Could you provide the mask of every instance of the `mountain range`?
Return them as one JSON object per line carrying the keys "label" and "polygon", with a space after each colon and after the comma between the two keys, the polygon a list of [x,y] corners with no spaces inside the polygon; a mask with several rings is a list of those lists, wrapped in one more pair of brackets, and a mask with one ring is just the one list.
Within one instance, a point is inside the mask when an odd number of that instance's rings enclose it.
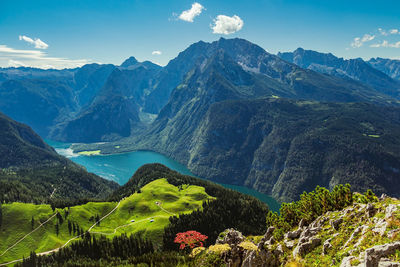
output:
{"label": "mountain range", "polygon": [[344,60],[333,55],[298,49],[291,53],[271,54],[245,39],[221,39],[212,43],[198,42],[190,46],[164,67],[148,62],[139,62],[132,56],[119,66],[94,64],[71,70],[1,69],[0,94],[0,109],[13,118],[29,124],[42,136],[61,141],[86,143],[112,141],[104,144],[74,145],[75,150],[101,149],[102,153],[114,153],[116,145],[120,152],[138,149],[148,149],[163,153],[187,165],[196,175],[221,182],[249,186],[282,200],[294,200],[303,191],[322,185],[332,188],[336,184],[349,182],[358,190],[372,189],[397,195],[400,176],[399,127],[400,82],[398,78],[398,60],[371,59],[367,63],[361,59]]}

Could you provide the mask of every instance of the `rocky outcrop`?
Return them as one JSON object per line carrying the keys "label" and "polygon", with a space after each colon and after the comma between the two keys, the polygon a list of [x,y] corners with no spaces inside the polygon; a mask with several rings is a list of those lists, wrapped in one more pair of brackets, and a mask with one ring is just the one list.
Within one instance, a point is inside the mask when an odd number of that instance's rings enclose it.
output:
{"label": "rocky outcrop", "polygon": [[[309,222],[303,219],[299,222],[298,226],[283,234],[275,227],[269,227],[264,235],[260,238],[258,243],[251,243],[254,249],[246,249],[240,244],[251,242],[239,232],[229,229],[223,232],[217,242],[219,244],[230,244],[231,250],[223,257],[227,267],[258,267],[265,266],[272,267],[285,266],[289,262],[297,263],[303,266],[313,266],[317,263],[321,266],[332,266],[349,267],[353,266],[364,267],[400,267],[400,261],[394,261],[400,248],[400,200],[383,196],[378,201],[366,204],[356,203],[342,210],[336,211],[330,211]],[[312,257],[307,255],[312,252]],[[314,257],[319,259],[313,261]]]}
{"label": "rocky outcrop", "polygon": [[353,256],[349,256],[343,259],[341,263],[340,267],[348,267],[352,266],[365,267],[379,267],[400,266],[400,262],[393,262],[385,257],[392,255],[395,251],[400,249],[400,241],[395,242],[382,245],[379,245],[369,248],[364,252],[360,254],[359,258]]}

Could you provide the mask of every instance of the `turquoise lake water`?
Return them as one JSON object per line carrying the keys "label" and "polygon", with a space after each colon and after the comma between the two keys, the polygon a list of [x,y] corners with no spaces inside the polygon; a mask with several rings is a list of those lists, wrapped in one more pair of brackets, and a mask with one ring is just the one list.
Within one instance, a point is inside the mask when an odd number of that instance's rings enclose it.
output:
{"label": "turquoise lake water", "polygon": [[[88,171],[96,174],[104,178],[115,181],[121,185],[125,184],[132,176],[138,168],[145,164],[152,163],[160,163],[174,170],[186,175],[195,176],[183,165],[178,162],[158,153],[150,151],[136,151],[127,153],[107,155],[87,156],[79,155],[75,153],[69,148],[71,144],[46,140],[46,142],[54,148],[60,154],[85,167]],[[268,204],[271,210],[278,211],[280,206],[272,197],[246,187],[226,184],[220,184],[223,186],[255,197]]]}

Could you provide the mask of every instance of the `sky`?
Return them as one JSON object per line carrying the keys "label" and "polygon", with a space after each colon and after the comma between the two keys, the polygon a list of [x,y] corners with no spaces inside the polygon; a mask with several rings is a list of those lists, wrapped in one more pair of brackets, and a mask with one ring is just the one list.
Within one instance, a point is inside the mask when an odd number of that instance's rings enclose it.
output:
{"label": "sky", "polygon": [[140,61],[149,60],[161,65],[165,65],[191,44],[201,40],[209,42],[224,38],[244,38],[260,46],[271,53],[291,51],[299,47],[324,52],[330,52],[339,57],[368,59],[372,57],[380,57],[400,59],[400,1],[396,0],[263,0],[198,0],[194,1],[180,0],[8,0],[0,0],[0,67],[21,66],[31,66],[45,68],[70,68],[89,63],[110,63],[119,65],[130,56],[134,56]]}

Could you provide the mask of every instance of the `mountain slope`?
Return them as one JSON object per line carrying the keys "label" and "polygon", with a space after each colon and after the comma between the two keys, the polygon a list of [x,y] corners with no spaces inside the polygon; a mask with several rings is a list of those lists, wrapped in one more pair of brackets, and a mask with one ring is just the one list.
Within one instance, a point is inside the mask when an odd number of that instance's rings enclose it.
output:
{"label": "mountain slope", "polygon": [[63,200],[85,198],[99,198],[104,197],[114,189],[118,187],[116,183],[105,180],[93,174],[87,172],[81,167],[67,159],[57,154],[51,147],[44,143],[42,139],[27,126],[14,121],[0,113],[0,202],[20,201],[27,202],[48,202],[51,198]]}
{"label": "mountain slope", "polygon": [[17,167],[32,167],[38,165],[44,165],[47,163],[51,163],[55,161],[59,161],[61,158],[52,148],[45,143],[43,141],[37,134],[33,132],[29,126],[13,121],[8,117],[1,113],[0,114],[0,168]]}
{"label": "mountain slope", "polygon": [[182,52],[165,67],[163,69],[157,77],[158,82],[146,100],[145,107],[145,112],[157,113],[166,105],[174,88],[184,81],[186,74],[193,69],[204,67],[207,61],[217,53],[222,50],[246,71],[274,80],[284,86],[296,91],[295,98],[310,98],[316,100],[348,102],[363,99],[369,101],[375,101],[383,103],[386,101],[394,101],[387,98],[383,101],[378,97],[382,97],[379,92],[355,82],[331,76],[322,75],[317,72],[305,70],[287,62],[274,55],[268,53],[260,47],[244,39],[221,39],[211,43],[206,43],[201,41],[192,45]]}
{"label": "mountain slope", "polygon": [[134,65],[130,65],[126,68],[116,69],[110,74],[106,82],[93,101],[90,106],[81,110],[74,118],[57,126],[50,134],[50,138],[55,140],[71,142],[94,142],[112,140],[130,136],[131,132],[141,127],[141,122],[139,116],[139,112],[144,101],[146,94],[151,90],[154,76],[159,70],[156,64],[153,66],[146,63],[138,63],[136,60]]}
{"label": "mountain slope", "polygon": [[295,64],[303,68],[343,78],[353,79],[373,88],[378,91],[397,98],[398,100],[400,97],[400,82],[397,81],[388,76],[386,72],[374,68],[368,63],[359,58],[346,60],[342,58],[338,58],[331,54],[320,53],[315,51],[299,48],[292,52],[278,53],[278,56],[287,61]]}
{"label": "mountain slope", "polygon": [[7,80],[0,84],[0,111],[3,112],[14,119],[28,124],[37,131],[40,135],[45,136],[53,125],[69,117],[71,113],[78,108],[74,100],[74,95],[73,90],[65,81],[51,81],[31,79],[24,79],[22,80]]}
{"label": "mountain slope", "polygon": [[74,91],[77,96],[77,101],[80,107],[84,107],[91,104],[93,100],[97,95],[102,87],[103,87],[109,76],[116,67],[111,64],[98,65],[100,64],[87,64],[78,69],[74,75]]}
{"label": "mountain slope", "polygon": [[368,61],[368,62],[371,66],[379,70],[394,79],[400,80],[400,60],[395,60],[380,58],[373,58]]}
{"label": "mountain slope", "polygon": [[10,68],[0,69],[0,104],[0,111],[3,112],[14,119],[28,124],[43,137],[47,137],[49,133],[55,125],[70,119],[74,117],[83,107],[89,105],[96,96],[111,72],[116,67],[112,65],[87,64],[80,68],[73,69],[57,70],[51,69],[47,70],[31,68]]}
{"label": "mountain slope", "polygon": [[[350,183],[356,191],[364,191],[369,188],[379,193],[386,192],[398,197],[400,176],[400,143],[397,137],[400,135],[400,109],[393,107],[381,107],[364,103],[335,104],[270,98],[272,99],[234,100],[216,102],[204,110],[204,105],[198,105],[193,100],[179,111],[175,117],[155,121],[155,127],[144,135],[118,142],[119,150],[126,151],[134,149],[150,149],[168,155],[186,165],[196,175],[228,184],[246,185],[264,193],[270,194],[282,201],[295,199],[302,191],[311,189],[318,185],[331,188],[338,183]],[[112,151],[116,143],[95,146],[104,153]],[[204,113],[203,117],[195,118],[193,110]],[[212,102],[209,97],[205,103]]]}

